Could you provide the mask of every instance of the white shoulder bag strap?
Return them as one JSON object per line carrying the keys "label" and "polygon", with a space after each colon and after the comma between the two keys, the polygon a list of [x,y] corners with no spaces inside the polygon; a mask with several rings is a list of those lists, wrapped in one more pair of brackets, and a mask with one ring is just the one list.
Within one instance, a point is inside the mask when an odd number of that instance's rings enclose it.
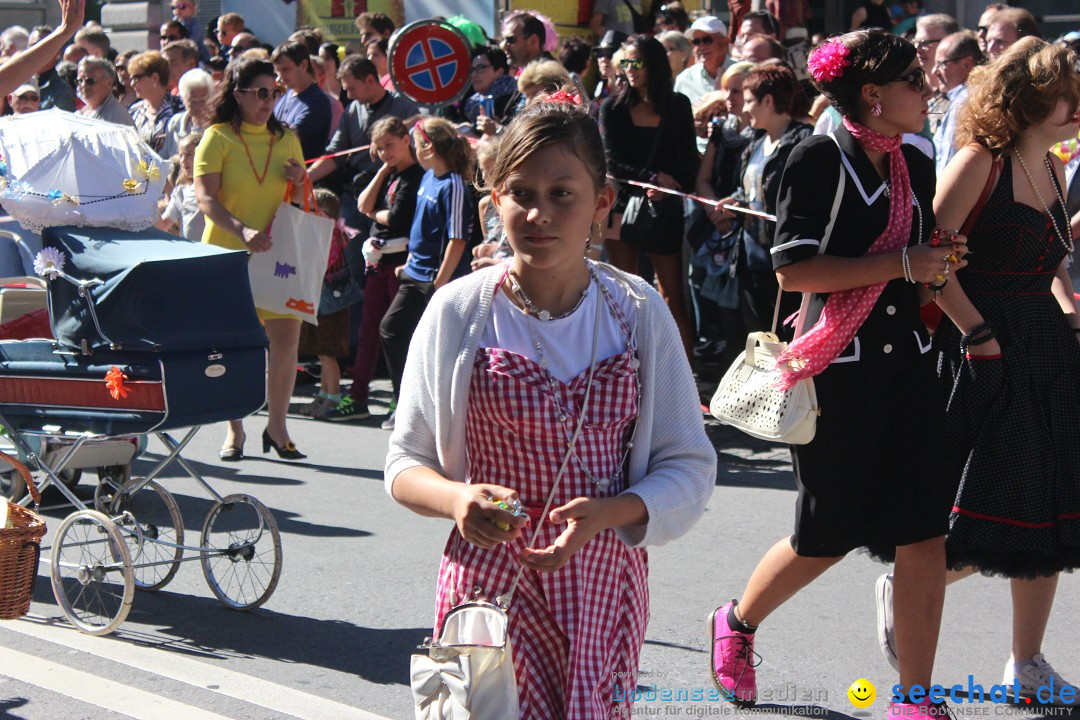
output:
{"label": "white shoulder bag strap", "polygon": [[[824,253],[831,237],[845,190],[846,184],[846,171],[843,160],[843,151],[840,147],[835,132],[828,134],[837,145],[840,155],[839,178],[830,214],[830,218],[820,242],[818,251],[819,255]],[[805,318],[810,299],[811,293],[803,293],[795,330],[794,337],[800,337],[804,330]],[[772,334],[777,334],[780,309],[780,302],[783,291],[781,287],[778,291],[772,326]]]}

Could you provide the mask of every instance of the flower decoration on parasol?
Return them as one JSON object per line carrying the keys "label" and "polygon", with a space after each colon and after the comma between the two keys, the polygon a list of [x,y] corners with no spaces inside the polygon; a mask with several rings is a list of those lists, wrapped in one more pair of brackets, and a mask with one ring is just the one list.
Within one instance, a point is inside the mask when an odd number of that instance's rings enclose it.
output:
{"label": "flower decoration on parasol", "polygon": [[5,208],[23,227],[39,233],[44,227],[62,225],[109,227],[138,231],[151,226],[157,218],[157,201],[164,187],[168,165],[139,138],[134,129],[54,109],[46,111],[0,119],[0,200]]}

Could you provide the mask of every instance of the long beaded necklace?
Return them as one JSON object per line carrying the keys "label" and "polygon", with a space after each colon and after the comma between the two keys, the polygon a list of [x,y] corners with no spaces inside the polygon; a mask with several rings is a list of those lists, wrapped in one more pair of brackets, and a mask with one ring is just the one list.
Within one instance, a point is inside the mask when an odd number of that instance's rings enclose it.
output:
{"label": "long beaded necklace", "polygon": [[[596,304],[604,304],[613,318],[618,322],[624,334],[627,351],[631,355],[630,364],[634,376],[636,399],[635,405],[640,408],[642,391],[636,342],[626,326],[626,322],[610,292],[597,276],[591,264],[589,264],[590,284],[594,284],[601,290]],[[552,404],[556,419],[566,438],[569,445],[573,439],[572,418],[560,402],[556,388],[558,381],[552,374],[535,326],[527,320],[534,348],[537,353],[538,361],[545,375],[548,397]],[[605,492],[611,484],[617,485],[621,482],[635,439],[638,425],[635,420],[634,427],[625,448],[624,453],[611,477],[597,477],[588,467],[577,452],[577,448],[571,444],[570,451],[576,463],[586,477],[599,491]],[[587,408],[582,408],[580,412],[584,413]],[[595,312],[601,312],[599,305]]]}
{"label": "long beaded necklace", "polygon": [[264,182],[267,176],[276,137],[275,133],[270,132],[269,148],[261,177],[256,169],[249,147],[244,139],[242,129],[237,134],[245,150],[249,164],[254,174],[258,184],[261,186]]}
{"label": "long beaded necklace", "polygon": [[[1068,241],[1065,240],[1065,234],[1060,229],[1056,219],[1043,199],[1019,151],[1014,149],[1014,153],[1036,196],[1050,220],[1055,234],[1064,249],[1069,253],[1074,252],[1074,245],[1071,226],[1067,220],[1065,224],[1068,237]],[[1045,164],[1051,177],[1051,183],[1054,187],[1062,208],[1066,206],[1061,190],[1055,181],[1053,168],[1048,157],[1044,157]]]}
{"label": "long beaded necklace", "polygon": [[555,319],[559,319],[567,317],[575,312],[582,304],[588,292],[589,285],[586,285],[577,301],[571,309],[564,313],[553,317],[549,311],[539,309],[528,297],[512,273],[508,273],[508,277],[510,284],[512,293],[520,300],[527,313],[545,322]]}

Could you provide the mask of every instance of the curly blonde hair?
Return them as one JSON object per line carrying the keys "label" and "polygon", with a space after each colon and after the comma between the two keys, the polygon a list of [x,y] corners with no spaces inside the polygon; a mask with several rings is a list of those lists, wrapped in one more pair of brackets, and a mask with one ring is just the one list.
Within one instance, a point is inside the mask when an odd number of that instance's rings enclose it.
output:
{"label": "curly blonde hair", "polygon": [[1054,111],[1060,98],[1069,102],[1070,114],[1075,113],[1080,101],[1080,75],[1073,69],[1078,57],[1071,51],[1031,36],[1021,39],[990,64],[975,68],[968,79],[969,96],[958,117],[956,135],[957,148],[976,142],[996,153],[1011,147],[1023,131],[1046,120]]}

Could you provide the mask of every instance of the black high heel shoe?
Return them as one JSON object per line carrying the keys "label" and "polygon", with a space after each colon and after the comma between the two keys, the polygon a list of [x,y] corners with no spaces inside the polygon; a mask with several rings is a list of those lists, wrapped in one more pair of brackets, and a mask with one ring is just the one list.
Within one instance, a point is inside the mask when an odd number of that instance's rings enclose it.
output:
{"label": "black high heel shoe", "polygon": [[307,456],[299,451],[292,441],[285,442],[284,446],[280,446],[272,439],[267,430],[264,430],[262,436],[263,452],[268,453],[271,447],[275,450],[279,458],[289,460],[296,460],[305,459]]}

